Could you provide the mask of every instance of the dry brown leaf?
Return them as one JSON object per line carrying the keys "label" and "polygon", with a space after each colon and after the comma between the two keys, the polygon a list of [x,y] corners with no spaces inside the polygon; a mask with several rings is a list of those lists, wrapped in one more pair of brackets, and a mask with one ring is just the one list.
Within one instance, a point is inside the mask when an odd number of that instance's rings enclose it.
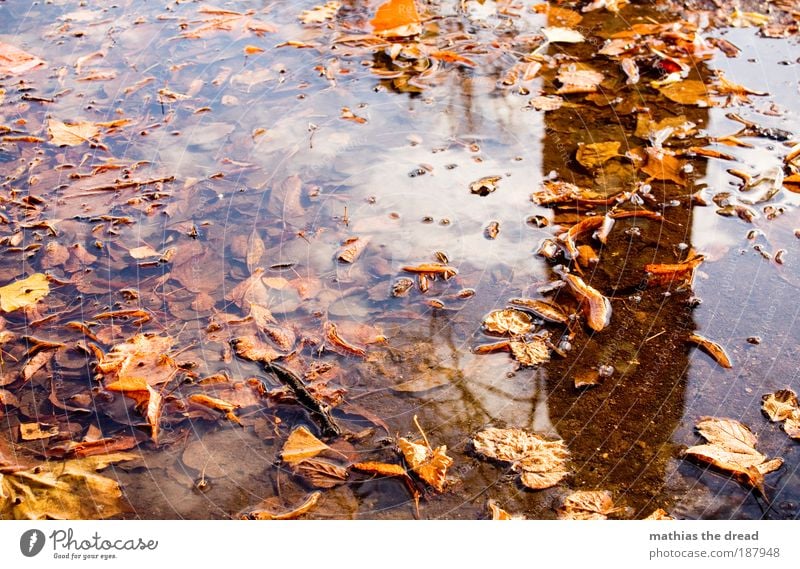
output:
{"label": "dry brown leaf", "polygon": [[264,269],[260,267],[252,269],[250,276],[224,295],[225,300],[231,301],[244,310],[250,310],[251,305],[269,306],[270,302],[270,298],[266,286],[263,282],[262,277]]}
{"label": "dry brown leaf", "polygon": [[220,411],[225,415],[227,419],[238,424],[241,424],[241,422],[234,412],[239,408],[239,405],[214,397],[204,394],[196,393],[189,396],[189,401],[201,406]]}
{"label": "dry brown leaf", "polygon": [[524,311],[509,308],[494,311],[487,315],[483,321],[483,326],[486,332],[502,335],[520,336],[529,332],[533,329],[533,322],[531,316]]}
{"label": "dry brown leaf", "polygon": [[730,358],[724,348],[719,344],[697,333],[694,333],[689,336],[688,341],[698,346],[712,356],[719,365],[725,368],[733,368]]}
{"label": "dry brown leaf", "polygon": [[27,72],[45,63],[43,60],[7,43],[0,42],[0,75],[19,75]]}
{"label": "dry brown leaf", "polygon": [[649,274],[647,281],[648,286],[658,286],[669,285],[675,283],[679,284],[684,283],[693,284],[696,269],[706,258],[702,255],[696,255],[691,258],[680,263],[670,264],[649,264],[645,265],[645,272]]}
{"label": "dry brown leaf", "polygon": [[660,521],[663,520],[675,520],[668,512],[661,508],[658,508],[645,518],[645,520],[656,520]]}
{"label": "dry brown leaf", "polygon": [[566,325],[569,323],[569,317],[560,307],[553,303],[545,300],[522,298],[512,298],[508,302],[513,305],[518,306],[532,313],[537,317],[550,322]]}
{"label": "dry brown leaf", "polygon": [[417,11],[414,0],[389,0],[378,7],[375,17],[371,21],[375,34],[387,38],[397,38],[413,36],[420,34],[422,30],[421,19]]}
{"label": "dry brown leaf", "polygon": [[798,398],[794,391],[790,389],[783,389],[763,396],[762,401],[762,409],[772,422],[778,422],[783,421],[790,417],[794,411],[798,409]]}
{"label": "dry brown leaf", "polygon": [[399,438],[397,444],[411,470],[432,487],[439,492],[444,491],[447,468],[453,464],[453,459],[446,454],[447,447],[443,445],[433,449],[426,445],[412,442],[404,438]]}
{"label": "dry brown leaf", "polygon": [[684,136],[688,136],[696,132],[696,125],[690,121],[683,115],[672,117],[666,117],[658,121],[654,121],[648,113],[638,113],[635,136],[645,139],[650,139],[654,134],[667,128],[672,129],[672,135]]}
{"label": "dry brown leaf", "polygon": [[337,260],[344,263],[354,263],[361,255],[367,246],[370,240],[370,237],[351,237],[344,241],[340,249],[337,251],[336,256]]}
{"label": "dry brown leaf", "polygon": [[552,205],[566,203],[582,198],[584,193],[582,189],[575,185],[567,182],[548,180],[542,183],[542,187],[531,195],[532,201],[539,205]]}
{"label": "dry brown leaf", "polygon": [[512,355],[516,361],[525,366],[533,367],[550,360],[550,349],[543,337],[536,336],[528,341],[510,341],[509,346]]}
{"label": "dry brown leaf", "polygon": [[619,12],[620,9],[629,3],[629,0],[592,0],[592,2],[582,7],[581,12],[588,12],[603,9],[603,8],[610,12],[615,13]]}
{"label": "dry brown leaf", "polygon": [[493,499],[487,501],[487,506],[492,517],[491,519],[494,521],[503,520],[516,520],[525,519],[524,516],[519,516],[513,515],[508,512],[500,507]]}
{"label": "dry brown leaf", "polygon": [[330,447],[314,436],[304,425],[296,429],[291,433],[283,447],[281,454],[282,460],[287,463],[294,466],[306,459],[312,458],[322,452],[330,449]]}
{"label": "dry brown leaf", "polygon": [[569,456],[569,451],[562,440],[549,441],[538,435],[514,428],[508,429],[490,428],[477,434],[472,441],[476,452],[490,458],[511,463],[514,471],[520,474],[522,484],[532,489],[544,489],[556,485],[567,475],[566,462]]}
{"label": "dry brown leaf", "polygon": [[107,383],[119,381],[125,382],[144,378],[148,385],[158,385],[169,381],[178,371],[177,363],[167,354],[174,344],[172,337],[147,334],[138,334],[124,343],[115,345],[109,352],[101,357],[97,364],[97,370],[103,374]]}
{"label": "dry brown leaf", "polygon": [[33,305],[40,300],[49,294],[49,283],[47,277],[41,273],[36,273],[27,277],[4,286],[0,288],[0,309],[4,312],[10,312]]}
{"label": "dry brown leaf", "polygon": [[95,473],[114,463],[139,458],[134,453],[116,453],[63,461],[51,461],[39,463],[35,467],[4,473],[0,478],[0,519],[27,519],[31,520],[52,519],[72,520],[101,519],[113,517],[123,511],[122,494],[117,481]]}
{"label": "dry brown leaf", "polygon": [[328,20],[333,20],[341,7],[340,1],[330,1],[322,5],[317,6],[311,9],[302,11],[298,17],[304,24],[318,24],[323,23]]}
{"label": "dry brown leaf", "polygon": [[660,93],[668,99],[683,105],[693,105],[701,107],[707,107],[712,105],[709,92],[706,86],[702,81],[694,80],[686,80],[674,83],[660,87]]}
{"label": "dry brown leaf", "polygon": [[587,318],[587,323],[592,330],[601,331],[610,324],[612,309],[610,301],[598,291],[584,282],[580,277],[570,274],[566,274],[565,279],[570,288],[581,301],[583,305]]}
{"label": "dry brown leaf", "polygon": [[304,478],[314,486],[320,488],[331,488],[345,481],[348,476],[348,472],[346,468],[338,464],[325,460],[314,458],[307,458],[295,464],[292,469],[295,474]]}
{"label": "dry brown leaf", "polygon": [[142,413],[151,427],[151,435],[154,443],[158,444],[160,421],[161,414],[163,406],[163,399],[160,393],[151,387],[143,377],[125,377],[124,379],[106,385],[106,389],[110,391],[118,391],[135,400]]}
{"label": "dry brown leaf", "polygon": [[611,493],[607,491],[576,491],[565,498],[563,503],[559,510],[559,518],[571,520],[602,520],[607,519],[608,515],[620,509],[614,506]]}
{"label": "dry brown leaf", "polygon": [[325,336],[334,351],[338,351],[346,355],[351,355],[361,357],[365,357],[367,353],[365,349],[346,340],[339,334],[337,327],[333,322],[327,321],[324,325]]}
{"label": "dry brown leaf", "polygon": [[529,106],[539,111],[550,111],[557,110],[563,106],[564,102],[564,98],[554,95],[548,96],[538,96],[529,100]]}
{"label": "dry brown leaf", "polygon": [[800,410],[795,410],[784,422],[783,426],[784,430],[791,438],[796,439],[800,439]]}
{"label": "dry brown leaf", "polygon": [[397,384],[390,388],[394,391],[409,393],[418,393],[445,386],[451,384],[450,378],[444,374],[432,373],[428,373],[407,381]]}
{"label": "dry brown leaf", "polygon": [[585,41],[585,37],[580,31],[565,27],[552,26],[550,27],[542,28],[542,32],[545,36],[546,40],[551,43],[581,43]]}
{"label": "dry brown leaf", "polygon": [[242,519],[259,520],[287,520],[294,519],[308,512],[315,507],[322,493],[318,491],[310,495],[308,499],[302,504],[293,510],[276,514],[262,509],[254,509],[242,516]]}
{"label": "dry brown leaf", "polygon": [[52,143],[59,146],[77,146],[87,142],[92,143],[100,133],[100,129],[95,123],[87,122],[80,122],[68,124],[55,119],[49,119],[47,125],[48,134]]}
{"label": "dry brown leaf", "polygon": [[471,193],[481,196],[486,196],[496,191],[498,186],[497,183],[501,180],[501,176],[486,176],[470,183],[470,189]]}
{"label": "dry brown leaf", "polygon": [[616,141],[587,144],[579,144],[576,156],[576,160],[587,169],[591,170],[596,168],[615,157],[620,156],[619,151],[621,143]]}
{"label": "dry brown leaf", "polygon": [[262,257],[266,250],[266,247],[257,230],[253,229],[248,239],[246,256],[245,258],[248,269],[252,274],[257,268]]}
{"label": "dry brown leaf", "polygon": [[767,461],[766,457],[755,449],[757,439],[747,426],[734,419],[718,418],[704,418],[696,426],[701,436],[707,440],[707,444],[690,447],[684,451],[684,455],[709,464],[737,478],[740,482],[758,490],[765,497],[764,482],[764,475],[781,467],[784,459],[778,458]]}
{"label": "dry brown leaf", "polygon": [[375,462],[361,462],[351,465],[356,469],[368,473],[391,477],[396,476],[402,477],[407,475],[406,469],[400,465],[394,464]]}

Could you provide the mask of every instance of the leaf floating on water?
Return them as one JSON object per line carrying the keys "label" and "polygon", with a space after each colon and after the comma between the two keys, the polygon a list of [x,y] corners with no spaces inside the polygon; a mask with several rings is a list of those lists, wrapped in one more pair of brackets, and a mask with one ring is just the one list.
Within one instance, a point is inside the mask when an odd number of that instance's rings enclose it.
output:
{"label": "leaf floating on water", "polygon": [[295,465],[306,459],[312,458],[324,451],[331,450],[330,447],[314,436],[304,425],[296,429],[291,433],[283,447],[281,454],[282,460],[288,464]]}
{"label": "leaf floating on water", "polygon": [[607,491],[576,491],[565,498],[563,503],[559,509],[559,519],[574,520],[603,520],[607,519],[609,515],[620,510],[614,506],[612,494]]}
{"label": "leaf floating on water", "polygon": [[538,435],[514,428],[510,429],[489,428],[477,434],[472,441],[476,452],[489,458],[511,463],[514,471],[520,474],[522,484],[532,489],[545,489],[556,485],[568,474],[566,463],[570,453],[562,440],[549,441]]}
{"label": "leaf floating on water", "polygon": [[674,283],[684,283],[693,284],[696,269],[706,258],[702,255],[696,255],[691,258],[680,263],[670,264],[649,264],[645,265],[645,271],[648,275],[647,282],[648,286],[659,286],[668,285]]}
{"label": "leaf floating on water", "polygon": [[791,437],[795,439],[800,439],[800,406],[795,392],[789,389],[784,389],[763,396],[762,401],[762,409],[772,421],[776,422],[783,421],[783,427],[785,432]]}
{"label": "leaf floating on water", "polygon": [[544,339],[536,335],[531,341],[512,341],[508,344],[513,358],[524,366],[533,367],[550,360],[550,349]]}
{"label": "leaf floating on water", "polygon": [[339,334],[337,326],[332,322],[329,321],[324,323],[324,330],[326,338],[334,350],[339,351],[347,355],[351,355],[359,357],[365,357],[367,353],[365,348],[356,345],[346,340]]}
{"label": "leaf floating on water", "polygon": [[569,323],[569,317],[560,307],[550,302],[536,299],[520,298],[511,298],[509,303],[531,312],[536,316],[550,322],[566,325]]}
{"label": "leaf floating on water", "polygon": [[20,75],[29,71],[45,63],[43,60],[24,51],[12,45],[0,41],[0,75]]}
{"label": "leaf floating on water", "polygon": [[129,453],[116,453],[62,461],[51,461],[40,463],[33,467],[3,473],[0,477],[0,519],[57,520],[78,520],[110,518],[124,511],[120,486],[115,480],[100,475],[96,473],[113,463],[137,459],[137,455]]}
{"label": "leaf floating on water", "polygon": [[707,444],[690,447],[684,451],[684,455],[709,464],[735,477],[742,483],[756,489],[764,496],[764,475],[781,467],[784,459],[778,458],[767,461],[766,457],[755,449],[757,439],[747,426],[734,419],[718,418],[703,418],[696,427],[701,436],[706,439]]}
{"label": "leaf floating on water", "polygon": [[[443,492],[446,481],[446,471],[453,463],[453,459],[446,454],[447,448],[444,444],[434,449],[429,445],[427,438],[417,422],[425,444],[412,442],[404,438],[399,438],[397,442],[398,447],[410,469],[421,479],[439,492]],[[416,424],[417,417],[413,416]]]}
{"label": "leaf floating on water", "polygon": [[582,7],[581,12],[588,12],[603,9],[605,9],[610,12],[615,13],[619,12],[621,8],[630,3],[629,0],[592,0],[592,2]]}
{"label": "leaf floating on water", "polygon": [[484,231],[484,235],[489,239],[493,240],[497,238],[499,234],[500,230],[500,226],[499,222],[495,221],[491,221],[487,226]]}
{"label": "leaf floating on water", "polygon": [[564,98],[554,95],[549,96],[538,96],[533,98],[528,102],[529,106],[539,111],[550,111],[557,110],[563,106],[564,102]]}
{"label": "leaf floating on water", "polygon": [[542,32],[549,43],[581,43],[585,41],[584,35],[580,32],[573,29],[562,27],[547,27],[542,29]]}
{"label": "leaf floating on water", "polygon": [[555,92],[559,94],[588,93],[592,93],[597,91],[600,84],[604,78],[603,74],[588,67],[579,67],[575,64],[568,64],[561,67],[557,76],[558,81],[563,85]]}
{"label": "leaf floating on water", "polygon": [[53,144],[60,146],[77,146],[88,142],[92,144],[100,133],[100,129],[96,124],[89,122],[80,122],[68,124],[55,119],[49,119],[47,126],[48,133]]}
{"label": "leaf floating on water", "polygon": [[576,156],[576,160],[587,169],[591,170],[603,165],[607,161],[620,155],[619,150],[622,143],[615,141],[588,144],[579,144]]}
{"label": "leaf floating on water", "polygon": [[4,312],[11,312],[31,306],[49,294],[49,283],[47,277],[41,273],[36,273],[27,277],[4,286],[0,288],[0,309]]}
{"label": "leaf floating on water", "polygon": [[692,105],[700,107],[707,107],[712,106],[709,91],[706,86],[702,81],[694,80],[683,80],[660,87],[661,94],[670,100],[683,105]]}
{"label": "leaf floating on water", "polygon": [[508,512],[500,507],[492,498],[486,503],[493,521],[518,520],[526,519],[523,516],[513,515]]}
{"label": "leaf floating on water", "polygon": [[255,335],[247,335],[230,340],[237,356],[250,361],[269,363],[281,357],[281,354],[268,344]]}
{"label": "leaf floating on water", "polygon": [[376,35],[387,38],[402,38],[417,35],[422,32],[421,19],[417,11],[414,0],[390,0],[378,7],[377,13],[371,22]]}
{"label": "leaf floating on water", "polygon": [[783,421],[790,417],[793,412],[798,409],[798,398],[794,391],[790,389],[783,389],[763,396],[762,401],[762,409],[772,422],[778,422]]}
{"label": "leaf floating on water", "polygon": [[333,20],[341,7],[341,3],[337,1],[330,1],[322,5],[317,6],[309,10],[302,11],[298,17],[304,24],[318,24],[323,23],[328,20]]}
{"label": "leaf floating on water", "polygon": [[331,488],[347,480],[348,472],[346,468],[338,464],[325,460],[312,458],[302,460],[293,466],[293,472],[297,475],[302,477],[314,486],[320,488]]}
{"label": "leaf floating on water", "polygon": [[402,477],[407,475],[406,469],[400,465],[394,464],[375,462],[361,462],[359,463],[355,463],[351,466],[360,471],[378,475],[391,477],[398,476]]}
{"label": "leaf floating on water", "polygon": [[732,368],[733,366],[731,361],[725,349],[719,344],[699,334],[694,333],[689,336],[688,340],[692,343],[698,346],[714,358],[715,361],[721,366],[725,368]]}
{"label": "leaf floating on water", "polygon": [[668,180],[674,182],[679,185],[685,186],[687,182],[683,174],[683,164],[679,159],[662,149],[658,149],[651,147],[644,148],[645,156],[645,163],[640,170],[657,180]]}
{"label": "leaf floating on water", "polygon": [[398,384],[391,387],[392,391],[411,393],[419,393],[452,384],[450,380],[445,374],[435,373],[435,370],[431,370],[431,373],[427,373],[421,376]]}
{"label": "leaf floating on water", "polygon": [[531,198],[533,202],[539,205],[556,205],[571,202],[581,198],[584,195],[582,189],[572,183],[548,180],[543,183],[541,188],[532,194]]}
{"label": "leaf floating on water", "polygon": [[498,186],[497,183],[501,178],[501,176],[487,176],[475,181],[470,184],[470,189],[471,193],[481,196],[486,196],[496,191]]}
{"label": "leaf floating on water", "polygon": [[308,499],[295,509],[285,512],[279,513],[275,513],[262,509],[254,509],[242,516],[242,519],[257,520],[291,520],[306,514],[316,506],[322,493],[318,491],[310,495]]}
{"label": "leaf floating on water", "polygon": [[612,309],[610,301],[598,291],[584,282],[580,277],[570,274],[566,274],[565,279],[570,288],[581,301],[585,309],[588,324],[591,329],[597,331],[601,331],[610,324]]}
{"label": "leaf floating on water", "polygon": [[533,324],[532,319],[529,314],[520,310],[510,308],[493,311],[483,319],[483,326],[486,332],[502,335],[520,336],[529,332],[533,329]]}
{"label": "leaf floating on water", "polygon": [[370,240],[370,237],[351,237],[344,241],[344,242],[336,255],[337,260],[344,263],[354,263],[361,255],[366,248]]}
{"label": "leaf floating on water", "polygon": [[648,516],[643,519],[648,520],[659,520],[657,521],[666,520],[675,520],[672,516],[662,508],[658,508]]}

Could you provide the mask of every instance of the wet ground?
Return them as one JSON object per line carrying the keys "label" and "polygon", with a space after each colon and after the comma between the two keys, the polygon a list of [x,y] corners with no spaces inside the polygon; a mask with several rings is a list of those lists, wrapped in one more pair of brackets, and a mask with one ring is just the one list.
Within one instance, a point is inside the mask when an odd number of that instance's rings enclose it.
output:
{"label": "wet ground", "polygon": [[[779,178],[792,173],[783,161],[800,131],[797,103],[800,74],[797,37],[765,38],[758,26],[705,28],[697,36],[726,40],[742,50],[732,58],[709,45],[684,57],[687,78],[712,85],[717,72],[757,93],[746,101],[711,95],[712,106],[675,103],[649,84],[674,70],[655,54],[660,66],[640,60],[641,81],[629,85],[617,59],[597,53],[607,39],[636,25],[676,21],[679,15],[644,4],[583,13],[579,23],[504,2],[419,2],[424,28],[420,38],[389,41],[369,35],[378,2],[343,2],[332,20],[305,24],[297,16],[315,3],[224,3],[215,12],[194,1],[155,5],[132,2],[97,10],[75,2],[0,2],[0,39],[47,61],[24,75],[0,78],[0,170],[3,175],[2,284],[39,271],[51,276],[51,293],[34,308],[5,314],[4,388],[19,401],[0,410],[6,444],[18,456],[42,458],[98,427],[107,438],[135,437],[138,459],[103,471],[119,482],[133,518],[228,518],[265,500],[279,510],[299,504],[316,486],[280,461],[280,451],[292,429],[303,424],[353,461],[399,462],[395,437],[418,437],[415,414],[433,445],[446,445],[454,461],[444,493],[435,492],[417,479],[419,510],[403,480],[354,474],[323,492],[309,518],[485,518],[488,498],[528,518],[554,518],[563,497],[575,490],[609,490],[622,518],[642,518],[661,507],[676,518],[795,519],[800,515],[800,447],[761,412],[762,395],[798,384],[798,189]],[[159,441],[132,399],[108,391],[94,366],[98,356],[140,332],[169,336],[179,376],[159,388],[165,398]],[[470,440],[487,426],[516,427],[565,441],[571,454],[569,478],[545,491],[525,489],[508,467],[477,456]],[[758,451],[786,462],[766,479],[766,499],[728,475],[684,458],[681,450],[701,442],[693,427],[705,415],[738,419],[758,434]],[[479,355],[474,348],[499,340],[482,330],[483,317],[517,297],[548,298],[574,317],[569,326],[538,322],[555,347],[548,362],[525,367],[504,351]],[[312,393],[334,405],[332,416],[348,435],[324,438],[317,418],[288,397],[242,395],[242,382],[254,377],[274,392],[282,384],[259,363],[237,356],[229,341],[248,335],[262,339],[304,380],[325,379]],[[681,116],[696,127],[663,143],[669,150],[712,149],[729,156],[682,155],[678,182],[643,170],[640,152],[658,145],[659,133],[637,132],[637,123]],[[537,255],[541,245],[581,219],[612,210],[633,213],[617,220],[604,245],[588,234],[580,238],[583,260]],[[578,301],[562,281],[564,265],[610,299],[612,321],[601,332],[589,329]],[[560,71],[573,62],[590,65],[605,76],[595,93],[561,93],[561,108],[538,110],[534,98],[561,90]],[[104,122],[128,119],[81,144],[59,147],[47,136],[47,120]],[[692,250],[705,255],[692,282],[647,286],[645,265],[683,262]],[[459,274],[393,294],[407,266],[440,261]],[[531,194],[555,179],[575,184],[589,193],[553,207],[534,203]],[[589,169],[575,158],[579,145],[618,140],[621,155]],[[192,394],[204,391],[237,404],[241,426],[189,401]],[[734,365],[728,370],[686,340],[695,331],[724,347]],[[542,26],[578,29],[586,41],[543,43]],[[56,436],[20,441],[20,423],[59,425]],[[27,366],[36,341],[60,342],[40,369]],[[352,264],[337,260],[342,243],[356,236],[367,245]],[[737,135],[749,148],[712,141],[743,129],[731,113],[762,128]],[[257,330],[248,305],[266,307],[275,321]],[[365,350],[357,354],[325,337],[330,322],[348,342]],[[97,315],[118,310],[144,310],[146,322]],[[732,168],[764,181],[745,192]],[[489,195],[471,192],[471,183],[494,176]],[[599,386],[576,388],[575,380],[600,375]],[[495,239],[486,234],[491,221],[500,224]],[[675,30],[696,37],[683,20]],[[446,61],[445,51],[467,60]]]}

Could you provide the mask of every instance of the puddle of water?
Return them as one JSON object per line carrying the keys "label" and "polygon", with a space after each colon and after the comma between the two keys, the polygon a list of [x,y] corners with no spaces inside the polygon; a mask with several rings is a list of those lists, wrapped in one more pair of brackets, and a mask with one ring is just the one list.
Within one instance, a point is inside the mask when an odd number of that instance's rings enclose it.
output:
{"label": "puddle of water", "polygon": [[[178,37],[208,20],[195,4],[88,11],[69,1],[29,7],[6,1],[0,38],[46,58],[49,67],[0,85],[6,92],[0,122],[42,135],[47,119],[106,121],[129,117],[133,123],[103,140],[108,149],[3,143],[3,173],[40,160],[33,171],[9,177],[5,187],[48,200],[38,215],[58,228],[55,240],[42,229],[20,229],[25,217],[14,204],[4,235],[9,253],[0,262],[3,283],[25,271],[50,270],[67,283],[49,295],[47,313],[65,313],[35,326],[35,336],[74,346],[84,335],[65,331],[64,323],[121,308],[144,308],[154,317],[142,330],[169,334],[197,379],[223,372],[237,382],[253,376],[279,387],[257,364],[232,356],[227,343],[249,324],[210,332],[209,323],[246,317],[235,288],[260,266],[269,284],[257,292],[279,324],[306,342],[299,348],[304,364],[330,364],[334,381],[348,392],[335,417],[350,430],[375,429],[347,449],[363,460],[398,461],[386,436],[415,436],[415,414],[433,442],[449,446],[454,482],[443,495],[430,494],[419,506],[422,518],[483,518],[487,497],[531,518],[550,518],[569,489],[609,489],[630,517],[644,517],[659,506],[685,518],[754,518],[764,516],[764,503],[730,479],[680,459],[680,449],[699,441],[692,429],[702,415],[738,418],[757,432],[761,452],[786,459],[784,468],[767,479],[775,517],[797,518],[798,446],[759,413],[762,394],[796,384],[797,310],[789,300],[800,280],[793,258],[796,198],[784,189],[766,204],[786,211],[768,222],[762,204],[753,223],[718,215],[711,199],[720,191],[738,192],[723,160],[692,160],[694,187],[653,183],[654,206],[667,222],[638,217],[619,220],[586,279],[612,299],[612,327],[595,335],[578,326],[567,354],[535,369],[519,368],[506,352],[476,356],[472,348],[492,340],[480,330],[484,315],[559,278],[552,264],[535,254],[540,242],[578,219],[574,211],[537,207],[529,196],[555,170],[562,178],[607,195],[632,186],[638,176],[625,160],[615,160],[594,177],[572,158],[579,142],[623,141],[623,151],[646,144],[632,133],[637,121],[630,105],[652,108],[658,117],[682,114],[714,137],[733,133],[742,125],[724,117],[731,110],[761,125],[797,132],[799,125],[792,103],[798,84],[795,41],[759,39],[749,28],[725,35],[757,60],[715,58],[695,70],[706,79],[713,69],[769,95],[746,107],[704,109],[671,104],[645,88],[630,95],[629,107],[585,104],[543,113],[528,108],[530,96],[554,90],[554,69],[522,86],[502,86],[506,71],[539,44],[531,40],[546,18],[529,12],[516,19],[495,13],[460,16],[454,2],[442,3],[437,34],[480,43],[474,69],[436,63],[402,74],[417,62],[356,45],[326,46],[332,36],[365,27],[369,10],[345,1],[332,30],[301,26],[296,14],[313,3],[278,4],[256,14],[278,28],[260,39],[241,22],[197,40]],[[177,404],[164,415],[162,445],[140,444],[144,464],[113,471],[132,507],[131,518],[225,518],[267,499],[297,505],[310,489],[278,460],[280,448],[294,425],[317,426],[296,404],[242,409],[244,428]],[[65,350],[30,383],[29,397],[3,417],[9,436],[21,421],[76,422],[76,438],[93,422],[110,437],[134,431],[147,440],[148,427],[127,400],[99,401],[94,414],[74,418],[49,406],[50,375],[63,398],[84,392],[92,380],[87,356]],[[573,473],[565,484],[542,492],[525,491],[509,471],[476,457],[470,436],[488,425],[524,428],[566,440]],[[411,518],[415,505],[401,480],[357,480],[326,491],[313,516],[324,518]],[[640,288],[646,263],[676,263],[686,245],[707,254],[693,291],[704,303],[688,306],[689,293]],[[99,178],[70,178],[112,157],[126,166],[145,160],[131,175],[143,180],[175,175],[175,181],[130,191],[85,193]],[[405,266],[434,261],[436,251],[444,252],[459,275],[395,299],[389,292]],[[387,336],[388,344],[369,344],[365,360],[319,351],[324,320],[338,322],[347,337]],[[779,165],[781,143],[748,137],[756,149],[725,148],[755,176]],[[590,12],[580,26],[586,34],[607,34],[660,13],[635,5],[616,17]],[[53,263],[40,253],[26,257],[20,246],[53,241],[87,248],[76,261]],[[695,330],[726,346],[736,366],[726,371],[685,340]],[[370,239],[363,256],[351,266],[333,261],[342,241],[353,236]],[[104,350],[135,334],[136,327],[120,322],[95,326]],[[172,261],[140,267],[128,251],[146,244],[160,252],[175,248]],[[597,388],[577,390],[575,376],[608,365],[614,373]],[[550,56],[587,58],[597,45],[550,45]],[[469,192],[471,182],[497,175],[497,190],[483,197]],[[788,250],[784,266],[764,258],[752,245]],[[440,386],[406,394],[392,388],[418,378]],[[577,312],[575,298],[561,289],[549,297]],[[702,187],[710,207],[692,207],[691,194]],[[26,320],[8,316],[7,329],[24,335]],[[491,220],[499,223],[499,237],[487,240],[485,229]],[[318,48],[274,47],[285,41],[305,41]],[[592,61],[610,77],[620,74],[609,62]],[[81,81],[90,71],[115,76],[101,81]],[[244,58],[241,51],[251,43],[266,51]],[[535,214],[552,222],[539,229],[527,221]],[[783,113],[777,118],[762,114],[774,102]],[[555,344],[567,331],[548,324]],[[24,101],[25,94],[54,99],[52,103]],[[127,287],[139,292],[134,301],[119,292]],[[465,287],[477,291],[469,299],[456,296]],[[195,387],[175,387],[178,400]],[[264,252],[251,258],[256,238]],[[21,446],[41,453],[43,443]]]}

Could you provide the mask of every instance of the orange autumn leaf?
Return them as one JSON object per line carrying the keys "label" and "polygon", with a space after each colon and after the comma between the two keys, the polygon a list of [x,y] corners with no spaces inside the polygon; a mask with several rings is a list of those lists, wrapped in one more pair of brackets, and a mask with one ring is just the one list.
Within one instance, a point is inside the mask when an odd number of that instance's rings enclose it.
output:
{"label": "orange autumn leaf", "polygon": [[322,452],[331,448],[316,437],[305,427],[301,426],[293,431],[288,438],[282,450],[281,455],[282,460],[288,464],[295,465],[306,459],[312,458]]}
{"label": "orange autumn leaf", "polygon": [[406,37],[416,35],[421,33],[421,20],[416,8],[414,0],[390,0],[379,7],[374,18],[371,22],[376,35],[387,37]]}
{"label": "orange autumn leaf", "polygon": [[106,386],[109,391],[118,391],[135,400],[137,405],[141,410],[151,428],[151,436],[155,444],[158,444],[160,419],[163,406],[163,399],[162,395],[150,386],[145,379],[138,377],[123,377],[123,378]]}
{"label": "orange autumn leaf", "polygon": [[45,63],[43,60],[24,51],[12,45],[0,42],[0,75],[19,75],[27,72]]}
{"label": "orange autumn leaf", "polygon": [[406,470],[401,466],[402,465],[376,462],[361,462],[352,464],[352,467],[363,472],[385,476],[406,476]]}
{"label": "orange autumn leaf", "polygon": [[647,160],[641,170],[656,180],[667,180],[672,181],[679,185],[683,186],[687,183],[682,175],[683,163],[678,159],[670,154],[666,153],[663,149],[658,149],[650,147],[645,149]]}
{"label": "orange autumn leaf", "polygon": [[473,67],[476,66],[475,62],[468,58],[451,51],[445,50],[438,51],[430,52],[431,57],[438,60],[449,63],[458,63]]}
{"label": "orange autumn leaf", "polygon": [[234,411],[238,409],[239,405],[234,404],[221,399],[202,394],[197,393],[189,396],[189,401],[202,406],[217,410],[225,414],[226,418],[234,422],[241,424],[239,418],[235,415]]}

